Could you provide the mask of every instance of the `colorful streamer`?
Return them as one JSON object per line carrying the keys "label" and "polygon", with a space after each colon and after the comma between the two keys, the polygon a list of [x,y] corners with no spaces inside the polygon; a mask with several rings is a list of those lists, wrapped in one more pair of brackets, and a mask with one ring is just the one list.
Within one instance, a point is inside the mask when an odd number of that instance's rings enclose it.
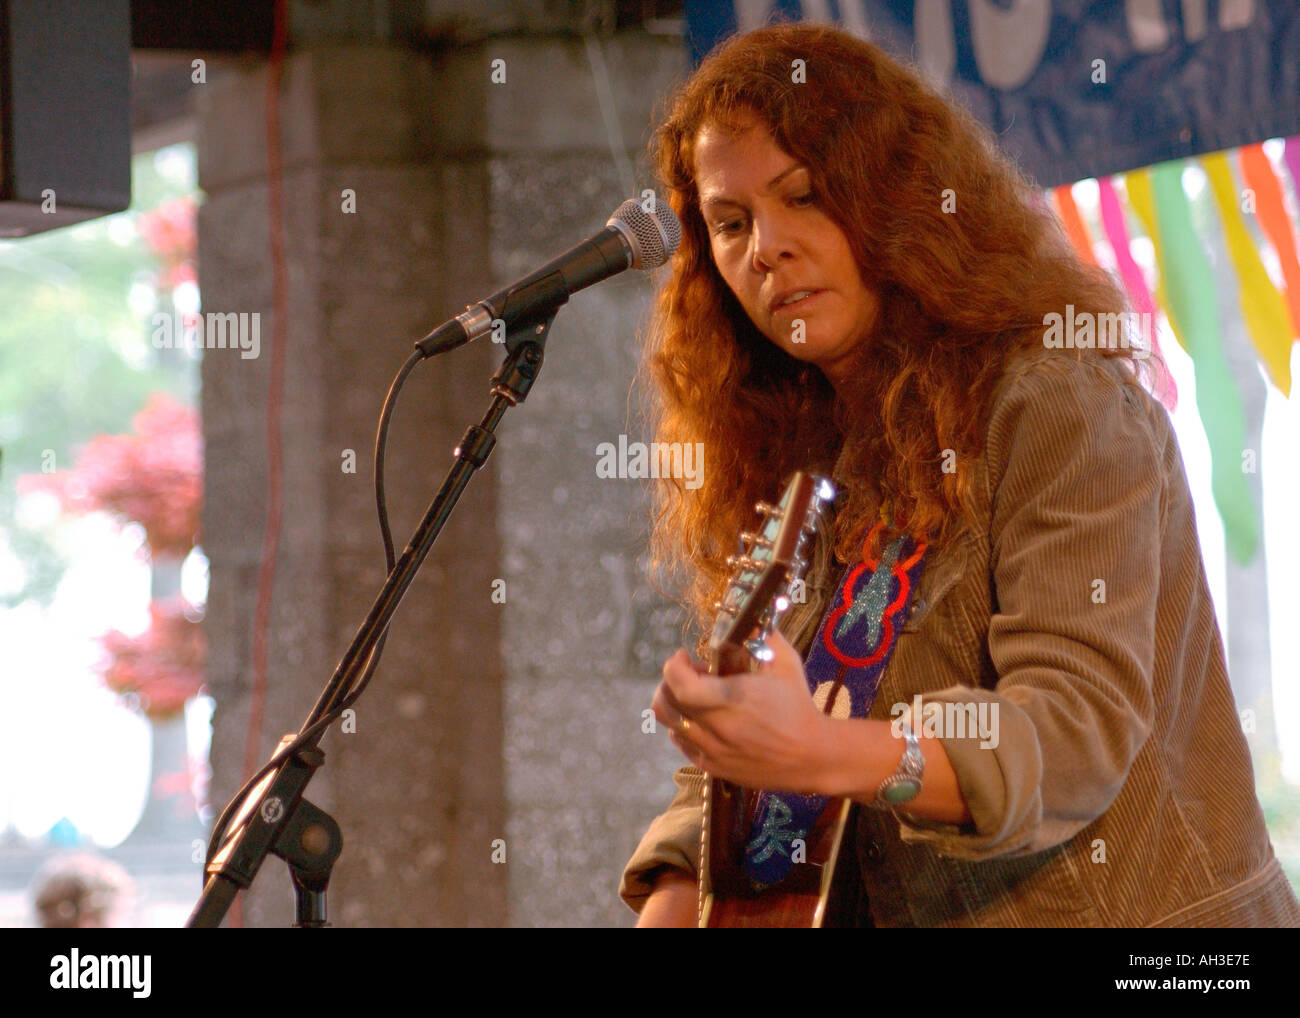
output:
{"label": "colorful streamer", "polygon": [[1283,160],[1289,171],[1295,193],[1300,197],[1300,136],[1293,136],[1285,141]]}
{"label": "colorful streamer", "polygon": [[1070,240],[1080,257],[1086,264],[1098,265],[1092,245],[1091,238],[1073,197],[1071,185],[1063,185],[1053,189],[1053,196],[1057,205],[1058,215]]}
{"label": "colorful streamer", "polygon": [[1171,413],[1176,410],[1178,397],[1177,385],[1164,363],[1157,335],[1157,310],[1141,270],[1132,257],[1130,249],[1130,239],[1122,209],[1112,181],[1108,176],[1098,181],[1102,225],[1114,253],[1121,278],[1128,293],[1130,302],[1134,310],[1143,316],[1143,320],[1151,323],[1150,334],[1153,352],[1156,356],[1156,395]]}
{"label": "colorful streamer", "polygon": [[1156,224],[1155,204],[1149,171],[1144,169],[1131,172],[1125,175],[1124,179],[1129,202],[1141,219],[1153,246],[1157,268],[1156,285],[1156,299],[1165,314],[1171,331],[1182,348],[1190,354],[1189,347],[1177,317],[1177,309],[1172,305],[1166,290],[1166,259],[1161,236]]}
{"label": "colorful streamer", "polygon": [[[1256,217],[1262,231],[1272,245],[1278,257],[1286,289],[1286,306],[1289,311],[1289,333],[1286,348],[1282,352],[1282,362],[1289,367],[1290,337],[1300,337],[1300,264],[1297,260],[1296,242],[1284,205],[1281,185],[1262,145],[1243,146],[1239,151],[1239,164],[1244,182],[1254,192]],[[1276,382],[1276,376],[1266,358],[1268,364]]]}
{"label": "colorful streamer", "polygon": [[[1221,220],[1225,245],[1236,269],[1240,312],[1248,328],[1251,339],[1275,385],[1288,397],[1290,389],[1290,351],[1292,335],[1286,304],[1270,280],[1240,211],[1237,188],[1225,153],[1219,152],[1201,157],[1201,163],[1208,177]],[[1289,241],[1289,226],[1281,209],[1279,190],[1277,200]],[[1258,191],[1261,213],[1264,200]],[[1258,154],[1267,161],[1261,150]]]}
{"label": "colorful streamer", "polygon": [[[1139,200],[1150,199],[1152,239],[1156,246],[1159,268],[1170,319],[1179,323],[1195,368],[1196,398],[1211,453],[1211,488],[1225,528],[1225,542],[1229,553],[1241,565],[1249,564],[1259,547],[1258,513],[1242,470],[1245,425],[1243,405],[1220,341],[1215,280],[1207,257],[1193,229],[1189,204],[1182,183],[1183,162],[1177,160],[1160,164],[1150,169],[1148,190]],[[1146,172],[1137,172],[1130,178],[1146,178]]]}

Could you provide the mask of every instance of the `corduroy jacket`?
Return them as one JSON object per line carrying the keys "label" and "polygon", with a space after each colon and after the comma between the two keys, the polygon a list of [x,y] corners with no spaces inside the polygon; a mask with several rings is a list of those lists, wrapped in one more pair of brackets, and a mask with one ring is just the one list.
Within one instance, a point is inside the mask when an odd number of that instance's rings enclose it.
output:
{"label": "corduroy jacket", "polygon": [[[1229,682],[1179,447],[1163,406],[1121,380],[1122,365],[1085,352],[1046,350],[1013,360],[998,383],[989,411],[986,446],[973,475],[985,514],[970,536],[929,557],[869,716],[886,721],[897,703],[985,704],[997,722],[996,747],[976,733],[941,738],[974,821],[961,827],[859,806],[842,865],[857,865],[870,910],[858,914],[878,926],[1300,926],[1300,904],[1274,855],[1255,790],[1252,762]],[[638,912],[663,866],[697,870],[703,774],[686,766],[675,775],[679,791],[666,812],[653,822],[624,871],[619,894]]]}

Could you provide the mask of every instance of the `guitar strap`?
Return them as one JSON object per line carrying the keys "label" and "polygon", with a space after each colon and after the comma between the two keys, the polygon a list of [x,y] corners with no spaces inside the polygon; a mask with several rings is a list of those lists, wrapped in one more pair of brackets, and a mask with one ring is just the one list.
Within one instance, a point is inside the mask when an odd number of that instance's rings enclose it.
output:
{"label": "guitar strap", "polygon": [[[866,718],[869,712],[924,565],[926,542],[915,543],[907,534],[897,538],[874,559],[867,553],[872,536],[886,523],[882,519],[873,526],[864,541],[862,561],[846,569],[815,636],[804,666],[810,688],[819,707],[835,718]],[[823,796],[762,791],[758,796],[750,836],[745,848],[745,870],[757,890],[777,883],[789,873],[794,864],[792,845],[797,840],[804,843],[830,798]]]}

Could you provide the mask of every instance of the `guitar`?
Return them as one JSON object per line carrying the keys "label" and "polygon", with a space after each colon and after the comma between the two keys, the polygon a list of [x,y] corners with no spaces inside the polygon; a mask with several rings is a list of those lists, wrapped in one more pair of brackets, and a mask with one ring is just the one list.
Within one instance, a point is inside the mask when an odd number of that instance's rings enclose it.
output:
{"label": "guitar", "polygon": [[[757,891],[744,869],[744,849],[750,835],[758,793],[709,776],[705,783],[699,866],[698,927],[818,927],[835,924],[830,910],[832,894],[841,887],[836,882],[837,861],[852,807],[849,799],[830,801],[805,839],[804,857],[780,883]],[[752,671],[756,662],[770,659],[772,653],[763,642],[790,601],[791,589],[807,569],[807,552],[835,490],[826,478],[800,472],[793,475],[777,507],[760,501],[755,508],[764,518],[757,531],[741,533],[741,542],[749,550],[726,561],[734,570],[722,599],[714,605],[717,615],[708,646],[709,673],[722,676]]]}

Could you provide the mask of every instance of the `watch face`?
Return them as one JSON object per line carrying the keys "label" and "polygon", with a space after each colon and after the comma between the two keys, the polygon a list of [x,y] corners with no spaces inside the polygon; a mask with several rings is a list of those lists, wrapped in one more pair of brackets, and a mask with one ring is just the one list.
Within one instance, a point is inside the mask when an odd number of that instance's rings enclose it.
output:
{"label": "watch face", "polygon": [[883,797],[890,803],[895,805],[909,801],[919,793],[921,786],[918,780],[904,778],[899,780],[883,792]]}

